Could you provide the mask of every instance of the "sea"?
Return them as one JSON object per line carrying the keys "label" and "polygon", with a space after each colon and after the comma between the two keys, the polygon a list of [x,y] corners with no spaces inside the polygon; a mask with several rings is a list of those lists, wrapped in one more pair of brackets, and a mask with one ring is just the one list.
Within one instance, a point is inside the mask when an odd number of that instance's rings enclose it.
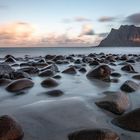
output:
{"label": "sea", "polygon": [[31,47],[13,48],[14,47],[10,48],[11,47],[7,48],[0,48],[0,57],[2,57],[8,54],[10,54],[19,57],[26,55],[37,56],[44,56],[48,54],[66,55],[73,54],[81,54],[98,53],[107,53],[122,54],[126,54],[130,53],[135,54],[140,54],[140,47],[34,47],[36,48]]}

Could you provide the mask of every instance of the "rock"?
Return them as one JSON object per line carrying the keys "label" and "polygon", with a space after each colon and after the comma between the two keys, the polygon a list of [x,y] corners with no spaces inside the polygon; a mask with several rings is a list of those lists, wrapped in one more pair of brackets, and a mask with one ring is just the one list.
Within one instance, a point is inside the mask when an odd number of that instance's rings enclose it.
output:
{"label": "rock", "polygon": [[103,98],[96,102],[96,105],[104,109],[116,114],[120,115],[124,113],[129,107],[130,104],[129,99],[129,98],[125,93],[121,92],[117,92],[107,93],[106,91],[106,97]]}
{"label": "rock", "polygon": [[83,73],[87,72],[86,68],[83,67],[78,70]]}
{"label": "rock", "polygon": [[131,78],[138,80],[140,80],[140,75],[135,75]]}
{"label": "rock", "polygon": [[120,140],[119,136],[114,132],[111,131],[107,129],[91,129],[89,130],[83,130],[75,132],[69,135],[68,138],[70,140]]}
{"label": "rock", "polygon": [[10,74],[10,73],[14,71],[14,69],[10,68],[12,67],[6,64],[0,64],[0,75]]}
{"label": "rock", "polygon": [[135,63],[135,60],[131,59],[130,59],[125,62],[131,63]]}
{"label": "rock", "polygon": [[45,58],[47,60],[51,60],[55,58],[57,56],[53,55],[46,55]]}
{"label": "rock", "polygon": [[40,71],[51,70],[55,72],[59,72],[59,70],[57,66],[58,65],[52,64],[50,65],[45,67],[41,69],[40,70]]}
{"label": "rock", "polygon": [[81,64],[83,62],[79,59],[77,59],[77,61],[76,59],[74,63],[77,64]]}
{"label": "rock", "polygon": [[33,87],[34,83],[30,80],[25,78],[23,79],[16,80],[10,83],[6,88],[7,91],[12,92],[18,92],[25,89]]}
{"label": "rock", "polygon": [[6,59],[5,62],[8,63],[16,63],[16,60],[14,58],[10,57]]}
{"label": "rock", "polygon": [[51,96],[56,97],[60,96],[64,94],[63,91],[59,90],[54,90],[46,92],[47,95]]}
{"label": "rock", "polygon": [[122,128],[127,130],[132,131],[140,132],[140,108],[136,109],[123,115],[112,120],[112,123]]}
{"label": "rock", "polygon": [[61,79],[62,78],[61,75],[56,75],[52,77],[55,79]]}
{"label": "rock", "polygon": [[101,64],[97,61],[95,59],[94,61],[90,61],[89,64],[91,66],[96,66]]}
{"label": "rock", "polygon": [[18,72],[14,72],[10,73],[10,79],[15,80],[24,78],[31,79],[30,75],[29,74],[25,72],[21,72],[17,71]]}
{"label": "rock", "polygon": [[124,66],[121,68],[121,70],[132,73],[136,73],[132,65],[128,64]]}
{"label": "rock", "polygon": [[88,72],[87,77],[90,78],[95,78],[101,80],[103,80],[110,79],[111,69],[108,65],[101,65],[97,67],[96,68],[91,70],[91,71]]}
{"label": "rock", "polygon": [[24,135],[24,133],[20,125],[12,118],[6,115],[5,116],[1,116],[0,119],[0,140],[22,140],[22,139]]}
{"label": "rock", "polygon": [[125,82],[120,88],[122,91],[129,92],[133,92],[139,89],[139,85],[133,81],[129,80]]}
{"label": "rock", "polygon": [[18,69],[17,71],[21,72],[25,72],[29,74],[37,74],[39,72],[38,68],[31,66],[27,67],[26,67]]}
{"label": "rock", "polygon": [[9,79],[3,78],[1,79],[0,80],[0,86],[4,86],[9,84],[10,82],[11,84],[11,80]]}
{"label": "rock", "polygon": [[41,82],[41,84],[43,87],[50,88],[58,86],[58,82],[52,78],[49,78],[45,79],[45,80]]}
{"label": "rock", "polygon": [[48,69],[48,70],[43,71],[39,73],[39,76],[42,77],[50,77],[54,76],[55,72],[51,70]]}
{"label": "rock", "polygon": [[115,77],[119,77],[117,78],[121,77],[121,74],[116,72],[115,72],[110,74],[112,75],[110,76]]}
{"label": "rock", "polygon": [[70,74],[76,74],[77,73],[75,68],[73,67],[69,67],[71,68],[68,68],[61,73]]}

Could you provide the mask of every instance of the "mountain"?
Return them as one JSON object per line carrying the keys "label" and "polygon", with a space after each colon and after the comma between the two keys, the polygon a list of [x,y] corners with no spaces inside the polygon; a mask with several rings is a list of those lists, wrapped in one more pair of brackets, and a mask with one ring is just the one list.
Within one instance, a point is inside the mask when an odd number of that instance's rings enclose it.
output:
{"label": "mountain", "polygon": [[137,27],[133,25],[123,25],[118,29],[112,29],[108,36],[103,40],[101,42],[99,45],[99,47],[107,46],[111,47],[112,46],[139,46],[140,48],[140,27]]}

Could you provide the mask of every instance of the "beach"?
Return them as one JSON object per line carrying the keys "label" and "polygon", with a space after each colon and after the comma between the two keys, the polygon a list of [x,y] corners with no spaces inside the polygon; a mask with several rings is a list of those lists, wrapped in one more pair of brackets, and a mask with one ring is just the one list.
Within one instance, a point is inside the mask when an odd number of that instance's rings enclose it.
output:
{"label": "beach", "polygon": [[[20,125],[24,133],[23,140],[68,140],[68,137],[71,133],[82,130],[97,129],[108,129],[114,132],[119,136],[121,140],[139,140],[140,132],[133,131],[128,128],[128,130],[118,126],[112,122],[114,119],[124,115],[140,107],[139,97],[140,99],[140,90],[139,86],[140,82],[140,49],[138,48],[126,47],[126,49],[122,48],[94,48],[89,48],[67,48],[63,51],[64,48],[54,49],[41,48],[31,49],[21,48],[14,51],[14,49],[1,49],[0,68],[1,68],[0,95],[0,115],[8,115],[15,119]],[[99,103],[107,96],[107,101],[110,99],[110,94],[119,94],[114,96],[117,100],[111,97],[111,101],[109,100],[109,106],[111,106],[112,102],[117,102],[118,108],[113,108],[101,106]],[[126,83],[126,81],[131,81],[135,83]],[[127,84],[127,87],[123,84]]]}

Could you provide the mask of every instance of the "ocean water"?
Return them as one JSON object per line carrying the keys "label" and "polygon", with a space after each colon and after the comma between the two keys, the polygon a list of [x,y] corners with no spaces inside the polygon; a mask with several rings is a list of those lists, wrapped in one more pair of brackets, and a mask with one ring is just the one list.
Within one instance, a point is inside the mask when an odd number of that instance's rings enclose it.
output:
{"label": "ocean water", "polygon": [[[32,78],[34,84],[33,88],[25,90],[25,94],[18,95],[6,91],[6,86],[0,86],[0,115],[9,115],[15,117],[16,119],[21,125],[24,130],[25,134],[23,140],[47,140],[64,140],[68,140],[67,135],[72,132],[76,130],[87,128],[107,128],[112,130],[116,132],[121,136],[121,140],[139,140],[140,133],[130,132],[122,129],[112,124],[111,125],[111,120],[116,116],[97,107],[94,102],[95,102],[97,98],[101,98],[105,96],[102,92],[109,91],[119,91],[122,84],[127,80],[132,80],[134,73],[126,73],[121,70],[121,65],[114,66],[110,65],[114,72],[119,72],[122,76],[118,80],[120,81],[117,83],[109,83],[103,82],[99,80],[91,80],[87,79],[86,74],[88,73],[81,73],[77,70],[77,75],[69,75],[61,73],[64,70],[70,66],[68,65],[75,65],[72,63],[69,64],[57,65],[60,71],[57,75],[61,75],[62,78],[56,81],[60,84],[54,88],[43,88],[40,83],[47,77],[40,77],[37,75],[33,75]],[[103,53],[126,54],[140,54],[140,47],[117,47],[91,48],[86,48],[80,47],[82,48],[0,48],[0,58],[1,58],[8,54],[14,55],[16,57],[21,57],[26,55],[35,56],[44,56],[48,54],[63,54],[61,55],[76,54]],[[130,100],[131,106],[128,111],[140,107],[140,90],[132,94],[128,94]],[[55,89],[62,90],[64,93],[64,95],[59,97],[52,97],[45,94],[46,92]],[[135,64],[132,64],[135,70],[140,74],[140,62],[136,62]],[[92,69],[92,66],[86,65],[87,72]],[[139,81],[133,79],[135,82],[139,83]],[[34,57],[30,59],[34,62]],[[13,67],[17,69],[21,67]],[[117,64],[121,62],[116,62]]]}
{"label": "ocean water", "polygon": [[32,56],[41,56],[39,55],[43,56],[47,54],[60,54],[64,55],[73,54],[83,54],[96,53],[100,53],[102,52],[107,53],[124,54],[132,53],[135,54],[140,54],[140,47],[101,47],[103,48],[99,47],[94,48],[92,47],[58,47],[60,48],[56,47],[47,47],[29,48],[25,47],[27,48],[0,48],[0,56],[2,57],[8,54],[11,54],[17,56],[31,55]]}

